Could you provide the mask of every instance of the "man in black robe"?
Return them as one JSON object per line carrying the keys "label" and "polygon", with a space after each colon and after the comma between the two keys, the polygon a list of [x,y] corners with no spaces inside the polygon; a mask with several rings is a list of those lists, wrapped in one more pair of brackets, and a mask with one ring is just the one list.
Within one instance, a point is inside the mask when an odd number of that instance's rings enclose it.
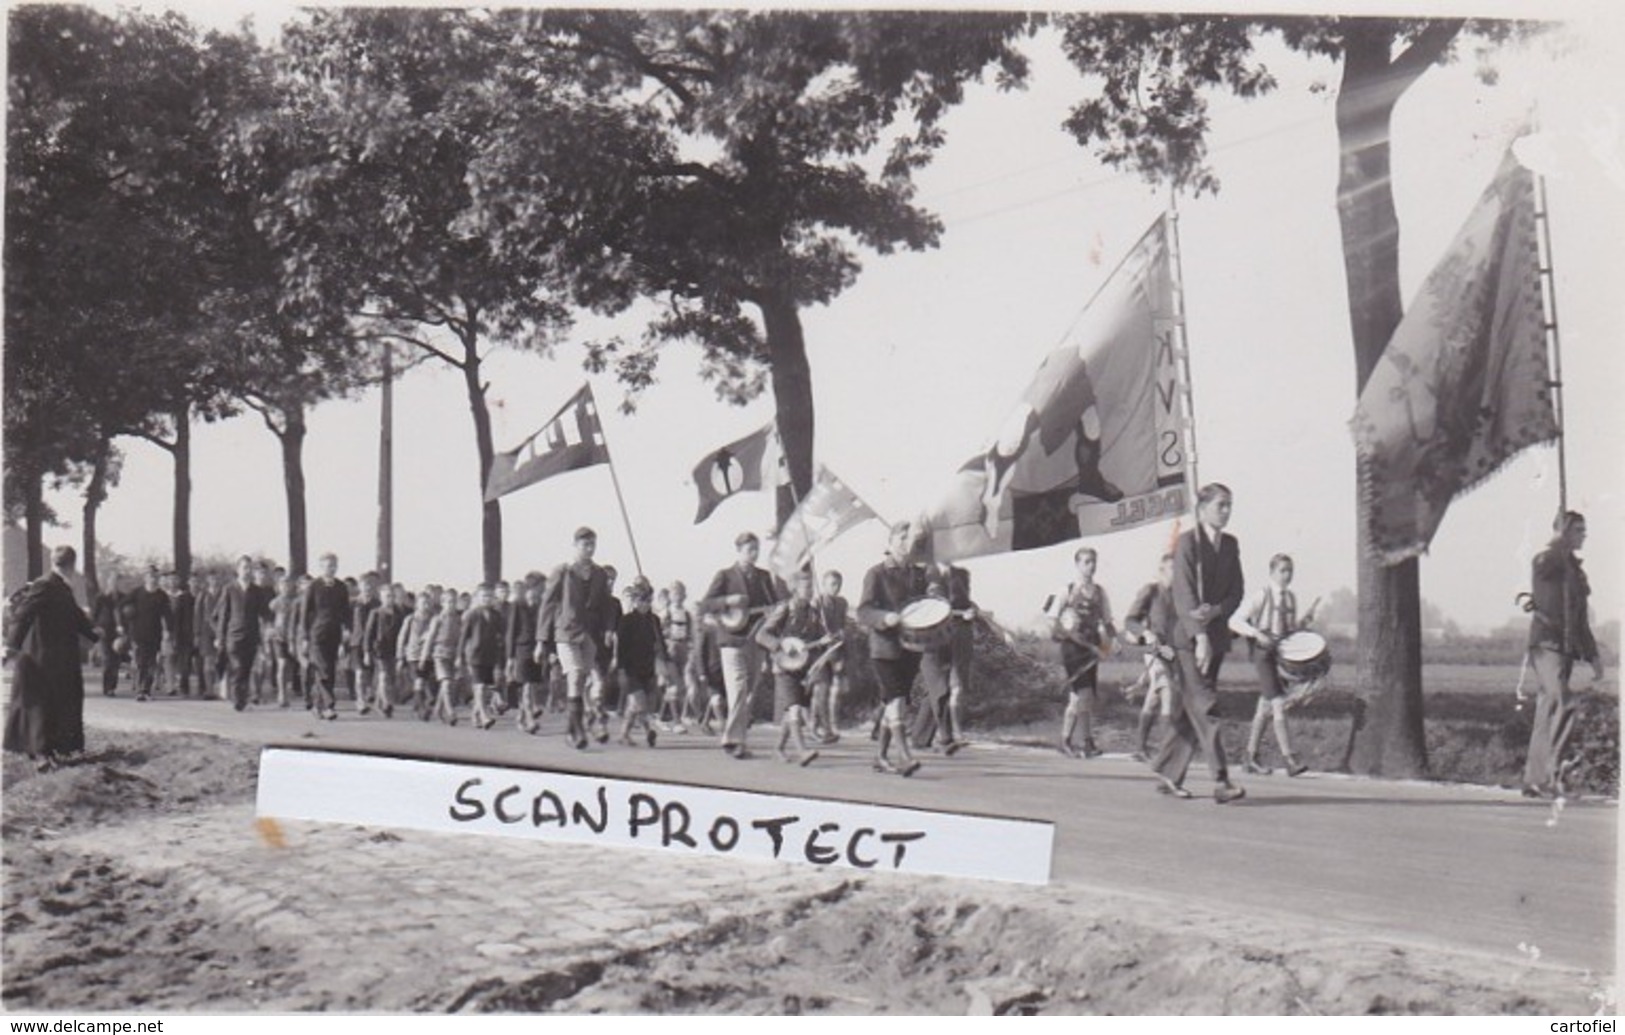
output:
{"label": "man in black robe", "polygon": [[5,660],[14,661],[9,712],[4,733],[4,750],[23,753],[40,762],[41,770],[52,768],[62,756],[84,750],[83,704],[84,694],[79,637],[95,641],[98,633],[75,599],[71,584],[77,558],[72,546],[60,546],[53,553],[53,572],[27,586],[12,598],[7,622]]}

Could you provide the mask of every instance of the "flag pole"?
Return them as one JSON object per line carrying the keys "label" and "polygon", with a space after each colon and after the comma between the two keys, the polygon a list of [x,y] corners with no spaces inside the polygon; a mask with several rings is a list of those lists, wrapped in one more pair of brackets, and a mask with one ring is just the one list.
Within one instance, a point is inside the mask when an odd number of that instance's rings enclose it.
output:
{"label": "flag pole", "polygon": [[1552,379],[1546,383],[1552,390],[1553,408],[1558,431],[1557,440],[1559,475],[1559,516],[1567,510],[1566,438],[1560,339],[1548,211],[1544,176],[1536,174],[1535,178],[1536,190],[1536,220],[1540,230],[1538,238],[1539,249],[1538,266],[1542,290],[1543,318],[1543,330],[1552,366]]}
{"label": "flag pole", "polygon": [[[623,523],[627,532],[637,574],[642,577],[644,572],[629,515],[613,461],[612,452],[608,446],[607,430],[602,432],[604,436],[604,449]],[[588,394],[596,414],[597,410],[596,399],[589,381],[588,386]],[[601,417],[598,423],[602,430],[603,426]]]}
{"label": "flag pole", "polygon": [[1193,514],[1196,506],[1196,494],[1199,486],[1193,387],[1191,379],[1183,286],[1182,253],[1179,235],[1179,218],[1176,187],[1169,184],[1168,218],[1170,230],[1169,240],[1173,261],[1174,283],[1171,295],[1175,309],[1174,321],[1179,337],[1179,348],[1175,350],[1182,382],[1180,394],[1184,411],[1187,479],[1187,489]]}

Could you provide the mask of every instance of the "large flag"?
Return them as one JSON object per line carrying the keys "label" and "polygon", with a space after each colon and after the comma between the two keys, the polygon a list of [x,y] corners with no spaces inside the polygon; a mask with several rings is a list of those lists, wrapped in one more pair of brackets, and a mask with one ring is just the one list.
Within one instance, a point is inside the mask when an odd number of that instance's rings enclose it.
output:
{"label": "large flag", "polygon": [[769,559],[771,569],[787,581],[811,560],[815,551],[825,546],[854,526],[878,516],[856,493],[820,464],[816,472],[814,484],[780,531]]}
{"label": "large flag", "polygon": [[694,468],[692,477],[698,492],[698,507],[694,522],[701,523],[726,499],[742,491],[759,491],[770,485],[777,487],[788,480],[781,474],[784,464],[774,421],[770,421],[760,429],[705,456]]}
{"label": "large flag", "polygon": [[1365,460],[1361,491],[1370,510],[1371,548],[1386,565],[1425,553],[1452,498],[1479,484],[1521,449],[1558,436],[1548,371],[1532,176],[1510,154],[1408,309],[1362,391],[1351,425],[1357,449]]}
{"label": "large flag", "polygon": [[1180,404],[1185,382],[1177,354],[1178,324],[1166,218],[1159,218],[1095,295],[1062,347],[1049,354],[992,442],[961,466],[945,495],[928,516],[935,558],[944,562],[989,553],[1038,548],[1081,537],[1119,531],[1177,516],[1187,508],[1185,425]]}
{"label": "large flag", "polygon": [[494,459],[486,485],[485,500],[489,502],[518,489],[561,473],[607,462],[610,458],[589,383],[583,386],[546,424],[514,450],[499,454]]}

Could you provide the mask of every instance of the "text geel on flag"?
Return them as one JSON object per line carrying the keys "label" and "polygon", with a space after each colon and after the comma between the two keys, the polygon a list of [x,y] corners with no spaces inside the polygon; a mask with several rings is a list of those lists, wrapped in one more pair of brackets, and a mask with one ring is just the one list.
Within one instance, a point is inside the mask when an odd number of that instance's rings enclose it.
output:
{"label": "text geel on flag", "polygon": [[991,442],[959,468],[940,503],[928,513],[934,556],[943,561],[993,553],[1040,548],[1073,539],[1119,531],[1180,515],[1187,507],[1186,475],[1188,443],[1181,401],[1185,388],[1176,348],[1180,339],[1168,221],[1159,217],[1100,289],[1063,345],[1048,355]]}
{"label": "text geel on flag", "polygon": [[1508,154],[1495,178],[1413,300],[1362,391],[1350,428],[1363,461],[1361,490],[1369,506],[1371,547],[1385,565],[1425,553],[1451,501],[1495,472],[1522,448],[1557,437],[1547,357],[1532,174]]}
{"label": "text geel on flag", "polygon": [[564,472],[609,462],[610,458],[590,385],[584,386],[540,429],[515,449],[495,456],[486,485],[485,500],[489,502],[516,490]]}

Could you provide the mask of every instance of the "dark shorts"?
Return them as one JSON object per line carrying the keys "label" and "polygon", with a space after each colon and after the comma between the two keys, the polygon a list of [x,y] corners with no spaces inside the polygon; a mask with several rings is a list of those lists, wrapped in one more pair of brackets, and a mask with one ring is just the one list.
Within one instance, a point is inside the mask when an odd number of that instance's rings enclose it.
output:
{"label": "dark shorts", "polygon": [[907,652],[902,657],[894,659],[872,658],[882,702],[888,702],[898,698],[906,699],[910,693],[921,662],[920,654]]}
{"label": "dark shorts", "polygon": [[419,678],[428,681],[433,682],[436,676],[434,660],[427,658],[416,663],[413,667],[415,675]]}
{"label": "dark shorts", "polygon": [[515,659],[517,680],[522,683],[541,683],[544,678],[542,665],[537,662],[534,655],[534,650],[523,650]]}
{"label": "dark shorts", "polygon": [[495,666],[487,664],[472,664],[468,666],[472,682],[481,685],[489,686],[495,684],[494,674]]}
{"label": "dark shorts", "polygon": [[1277,665],[1277,653],[1272,650],[1268,651],[1259,649],[1255,646],[1252,652],[1252,658],[1258,677],[1261,697],[1265,700],[1273,700],[1286,696]]}
{"label": "dark shorts", "polygon": [[774,672],[775,705],[774,712],[777,721],[782,721],[785,713],[790,706],[811,707],[811,690],[802,674],[792,673]]}
{"label": "dark shorts", "polygon": [[1089,664],[1098,657],[1092,652],[1068,641],[1061,641],[1062,664],[1066,674],[1066,680],[1062,691],[1066,693],[1090,693],[1098,688],[1099,663]]}

